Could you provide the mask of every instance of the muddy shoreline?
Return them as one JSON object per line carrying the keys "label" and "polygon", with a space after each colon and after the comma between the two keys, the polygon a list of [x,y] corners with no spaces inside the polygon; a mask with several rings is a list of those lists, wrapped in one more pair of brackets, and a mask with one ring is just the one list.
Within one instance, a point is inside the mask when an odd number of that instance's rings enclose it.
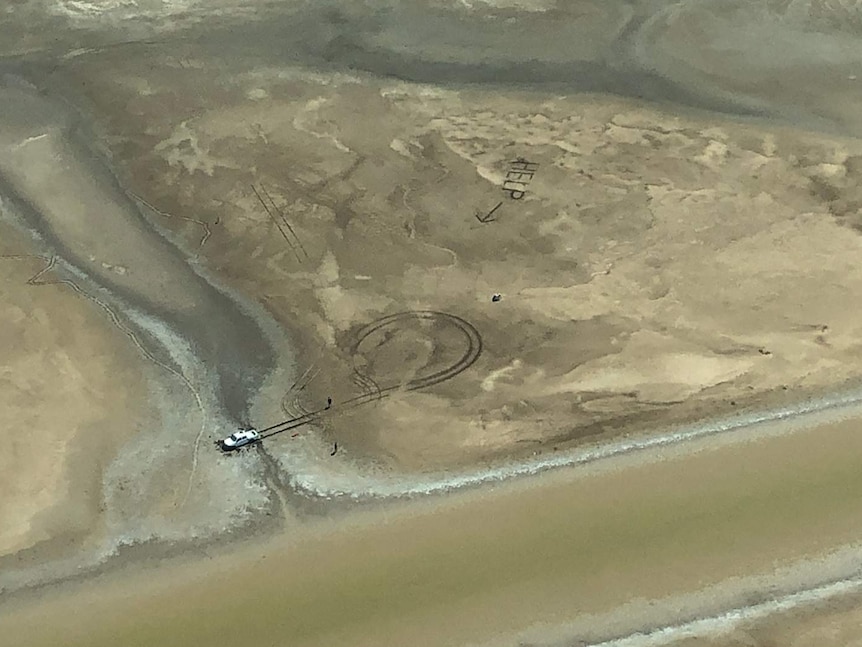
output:
{"label": "muddy shoreline", "polygon": [[[656,452],[687,453],[690,446],[707,443],[714,447],[750,442],[759,437],[757,429],[763,427],[768,437],[772,432],[767,429],[780,423],[792,427],[805,426],[807,418],[815,417],[822,420],[843,419],[862,404],[862,389],[857,385],[849,385],[844,391],[819,394],[778,409],[743,409],[732,416],[649,430],[620,442],[583,443],[575,449],[551,453],[538,459],[513,458],[492,462],[477,470],[452,470],[445,474],[369,473],[352,465],[341,464],[342,471],[333,482],[330,471],[316,472],[314,458],[301,456],[288,462],[283,455],[272,456],[263,445],[257,448],[270,494],[267,504],[242,523],[199,537],[154,539],[105,544],[111,552],[89,564],[74,556],[75,572],[33,578],[25,568],[18,583],[3,582],[0,597],[12,604],[25,603],[54,588],[78,585],[107,575],[114,576],[140,564],[195,560],[201,555],[211,558],[211,550],[240,549],[246,545],[263,545],[282,534],[290,535],[308,524],[336,523],[346,515],[380,513],[414,503],[433,506],[444,501],[447,495],[478,496],[486,488],[513,482],[528,485],[572,469],[601,470],[618,462],[638,464],[640,455],[648,456]],[[9,556],[0,560],[13,568],[19,557]],[[49,560],[45,565],[49,572],[58,568],[56,560]]]}
{"label": "muddy shoreline", "polygon": [[[38,585],[15,571],[0,591],[13,610],[59,591],[124,577],[140,567],[192,564],[219,552],[235,554],[332,522],[334,528],[352,513],[386,516],[388,510],[441,503],[440,494],[478,498],[487,490],[560,478],[574,464],[588,474],[616,461],[635,467],[643,454],[682,452],[702,442],[727,447],[752,424],[835,415],[862,402],[857,378],[847,378],[856,353],[853,330],[824,299],[832,336],[814,306],[795,322],[750,327],[726,314],[732,307],[686,299],[682,279],[706,268],[695,263],[672,270],[658,257],[624,267],[658,221],[661,199],[680,195],[680,213],[697,218],[699,197],[740,192],[691,227],[692,244],[672,209],[664,213],[669,241],[680,229],[679,249],[715,237],[728,269],[738,263],[740,281],[751,276],[752,249],[771,249],[806,216],[811,239],[826,231],[838,257],[851,257],[854,242],[813,219],[852,205],[852,198],[834,198],[853,180],[855,144],[824,143],[821,149],[794,144],[775,155],[775,125],[832,130],[851,142],[862,130],[843,113],[856,91],[841,78],[814,78],[842,98],[830,113],[814,100],[797,104],[758,88],[756,65],[749,79],[726,79],[699,59],[678,64],[656,42],[672,32],[684,55],[693,45],[659,3],[583,3],[528,14],[504,5],[482,10],[377,1],[367,6],[266,4],[257,16],[178,14],[176,31],[158,18],[129,30],[118,22],[81,22],[66,49],[32,50],[3,61],[0,102],[12,108],[0,134],[9,161],[1,162],[0,194],[17,207],[21,228],[39,233],[40,253],[59,257],[56,274],[103,298],[140,343],[161,419],[123,448],[104,476],[107,530],[94,566],[42,564]],[[348,330],[393,313],[429,309],[470,312],[489,327],[490,352],[477,372],[490,377],[388,401],[365,420],[325,420],[293,442],[283,437],[237,456],[220,457],[209,444],[236,424],[277,421],[299,373],[316,362],[313,349],[330,343],[323,371],[355,358],[344,345]],[[602,380],[582,399],[575,368],[559,392],[539,384],[537,401],[558,393],[585,407],[572,427],[532,439],[515,436],[511,401],[495,410],[494,390],[529,381],[518,353],[531,354],[542,372],[542,348],[505,346],[515,326],[531,343],[565,318],[585,339],[560,337],[544,350],[586,349],[576,368],[633,340],[642,324],[651,336],[637,348],[664,351],[670,368],[654,377],[618,372],[612,358],[597,368],[636,385],[604,401]],[[499,194],[490,155],[519,156],[525,149],[544,156],[535,195],[505,215],[510,234],[488,239],[514,258],[533,243],[540,256],[572,253],[578,260],[524,281],[502,303],[534,307],[491,331],[494,317],[475,304],[510,281],[509,267],[495,268],[472,230],[471,208]],[[312,249],[304,265],[271,244],[276,235],[247,193],[247,168],[269,185]],[[427,329],[404,327],[405,352],[378,358],[386,371],[449,352]],[[188,230],[134,199],[131,192],[218,231],[205,251],[192,249]],[[332,371],[299,395],[293,405],[310,405],[355,387]],[[765,387],[743,373],[770,355],[799,382]],[[592,93],[637,99],[666,111],[639,116],[634,102],[587,119]],[[741,211],[773,209],[783,173],[792,178],[787,199],[758,229],[733,222]],[[440,450],[418,433],[401,439],[380,420],[449,434],[453,447]],[[702,371],[714,382],[695,398],[665,374]],[[806,361],[822,370],[831,361],[846,370],[831,388],[807,379]],[[585,95],[583,104],[570,104],[562,135],[541,132],[563,118],[551,95]],[[836,262],[827,277],[836,299],[849,299],[849,271]],[[660,152],[672,159],[649,180],[633,165]],[[627,291],[655,295],[638,315],[627,309]],[[27,100],[9,94],[16,74],[34,82]],[[469,401],[462,389],[482,405],[458,419],[451,404]],[[640,381],[662,385],[635,411]],[[353,76],[357,89],[332,88],[338,75]],[[439,88],[451,94],[434,107],[422,102]],[[618,317],[592,313],[616,298]],[[438,130],[386,122],[438,121]],[[773,299],[749,286],[756,309]],[[152,58],[155,71],[135,69],[135,58]],[[97,237],[86,223],[95,213],[104,219]],[[361,258],[390,255],[394,269]],[[455,272],[472,262],[478,276],[463,278]],[[763,186],[738,188],[764,170]],[[590,306],[566,312],[576,293]],[[729,229],[698,237],[724,218]],[[415,288],[392,279],[412,271]],[[14,555],[0,559],[5,572],[16,568]],[[628,413],[600,419],[603,406]],[[37,119],[45,105],[62,117]],[[818,186],[829,208],[810,199]],[[734,123],[752,127],[734,140]],[[335,440],[341,441],[341,455],[328,456]],[[674,340],[676,322],[691,327]],[[580,424],[596,410],[594,428]],[[709,315],[691,324],[698,307]],[[365,605],[351,609],[358,624]],[[754,239],[748,252],[736,240]]]}
{"label": "muddy shoreline", "polygon": [[[524,588],[523,595],[488,596],[515,614],[523,614],[527,608],[541,609],[529,631],[509,633],[515,627],[495,615],[500,638],[538,640],[540,644],[556,644],[575,637],[594,641],[648,627],[661,627],[669,616],[681,623],[747,604],[757,603],[844,577],[848,564],[854,571],[857,552],[849,549],[821,561],[817,542],[790,512],[802,503],[808,511],[818,496],[798,492],[795,486],[778,498],[782,512],[773,509],[759,525],[768,535],[788,531],[794,546],[816,561],[789,564],[776,575],[769,566],[776,557],[775,548],[758,535],[739,535],[737,550],[744,545],[752,547],[746,562],[754,569],[746,571],[753,577],[722,580],[714,589],[706,573],[729,568],[730,547],[724,545],[724,538],[732,529],[717,529],[718,536],[696,533],[690,525],[730,523],[735,526],[740,520],[763,512],[761,497],[747,498],[747,482],[761,478],[784,480],[814,452],[840,455],[845,449],[821,442],[822,433],[837,434],[833,440],[853,438],[854,407],[843,415],[814,415],[794,432],[786,423],[770,423],[765,437],[732,438],[727,444],[715,437],[695,442],[696,450],[680,446],[650,451],[646,462],[624,456],[585,468],[580,474],[560,472],[537,479],[525,479],[500,485],[495,491],[460,493],[445,501],[434,499],[353,514],[343,522],[320,520],[294,534],[240,546],[215,562],[193,556],[177,562],[169,579],[152,580],[145,564],[128,573],[104,574],[104,578],[70,586],[76,600],[137,582],[147,580],[134,594],[140,597],[130,604],[150,606],[149,596],[184,595],[185,589],[206,588],[212,596],[208,579],[217,578],[223,587],[249,579],[257,583],[254,595],[261,595],[259,615],[283,603],[295,612],[295,604],[310,612],[317,627],[332,624],[327,607],[317,608],[313,602],[325,592],[308,583],[299,594],[284,593],[284,583],[298,577],[341,581],[339,599],[358,594],[353,587],[369,576],[364,570],[388,562],[401,564],[405,574],[424,572],[422,547],[442,533],[444,544],[461,544],[451,534],[449,524],[480,514],[469,524],[475,545],[485,547],[487,561],[469,559],[469,554],[449,556],[464,568],[480,577],[500,559],[514,567],[522,560],[537,561],[518,547],[523,535],[533,536],[542,530],[517,521],[525,513],[537,523],[556,530],[542,535],[550,554],[575,565],[574,582],[599,581],[616,591],[604,572],[592,566],[591,554],[605,561],[600,545],[588,540],[592,534],[610,532],[608,539],[623,556],[647,546],[659,563],[651,566],[638,565],[638,573],[645,568],[666,586],[677,587],[688,581],[679,563],[666,570],[660,567],[673,559],[673,548],[651,533],[620,533],[616,523],[652,526],[651,515],[634,515],[624,522],[620,514],[604,508],[609,501],[627,507],[631,497],[648,499],[648,509],[657,513],[659,526],[668,514],[680,525],[672,534],[674,543],[684,537],[696,551],[689,566],[701,565],[698,593],[680,597],[661,595],[651,579],[634,578],[644,595],[636,597],[630,588],[620,599],[627,603],[615,611],[605,611],[605,603],[616,609],[606,591],[590,588],[592,594],[550,577],[548,590],[541,594],[529,586],[531,570],[493,570],[506,582]],[[387,607],[377,607],[378,624],[371,626],[339,617],[356,644],[395,644],[404,637],[417,637],[426,623],[420,611],[400,615],[406,634],[386,623]],[[852,535],[850,526],[859,522],[857,514],[846,517],[822,511],[824,524],[819,530],[837,538]],[[722,484],[714,502],[729,516],[705,517],[693,509],[706,501],[698,493],[707,488],[705,481]],[[104,629],[115,639],[119,632],[134,642],[147,640],[135,618],[112,614],[119,624]],[[830,476],[811,465],[812,474],[818,474],[814,482],[840,489],[845,478],[856,488],[859,480],[844,469],[853,462],[845,457],[840,461],[841,473]],[[16,623],[27,616],[30,600],[11,600],[0,621]],[[31,600],[58,609],[77,604],[59,591],[46,591]],[[779,462],[764,463],[759,475],[749,470],[762,457],[782,447],[792,450],[784,455],[793,465],[784,466]],[[391,532],[414,539],[399,550],[384,550],[378,544],[380,534]],[[569,616],[579,619],[562,629],[541,624],[556,609],[568,609]],[[480,624],[465,620],[455,607],[446,607],[459,622],[458,636],[476,636]],[[329,631],[317,634],[298,629],[302,644],[324,644],[334,638]],[[479,540],[483,533],[496,534],[497,525],[505,531],[497,538],[509,547],[497,551]],[[679,475],[697,491],[686,494],[673,489],[677,481],[660,475],[669,472]],[[565,515],[564,501],[573,501],[578,521],[553,522],[557,514]],[[448,566],[439,575],[443,587],[455,586],[449,580],[462,578]],[[254,624],[257,638],[279,630],[271,623]],[[82,637],[71,618],[66,623],[70,643]],[[85,632],[87,644],[101,644],[100,634],[91,628]],[[194,625],[194,634],[202,637],[214,629],[207,623]],[[669,509],[677,498],[686,501],[683,515]],[[697,475],[685,470],[690,458],[703,466]],[[439,644],[440,633],[425,635],[420,644]],[[20,644],[41,644],[50,633],[40,634]],[[390,595],[385,588],[368,590],[373,599]],[[838,507],[852,507],[852,494],[844,494]],[[543,514],[535,516],[537,501],[549,506]],[[648,475],[649,488],[631,489]],[[410,587],[408,578],[399,578],[396,587]],[[266,600],[272,590],[282,591],[280,598]],[[573,540],[587,555],[571,552]],[[596,489],[605,482],[615,484],[613,490]],[[199,600],[195,603],[210,608],[211,600]],[[350,566],[353,559],[362,565],[368,559],[372,565]],[[485,611],[479,611],[481,621],[490,618]],[[781,528],[771,528],[770,521],[779,521]],[[780,549],[786,561],[789,545]],[[771,586],[769,595],[763,593],[765,582]],[[731,459],[753,454],[739,463]],[[594,514],[607,519],[597,525]],[[354,568],[360,569],[353,576],[347,575]],[[734,483],[744,476],[745,483]],[[806,428],[813,423],[817,430]]]}

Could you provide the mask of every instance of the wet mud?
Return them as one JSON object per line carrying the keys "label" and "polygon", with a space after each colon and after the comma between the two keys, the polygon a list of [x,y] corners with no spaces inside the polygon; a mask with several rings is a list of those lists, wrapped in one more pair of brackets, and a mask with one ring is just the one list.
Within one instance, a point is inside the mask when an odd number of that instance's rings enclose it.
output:
{"label": "wet mud", "polygon": [[[199,360],[216,372],[220,400],[226,413],[235,420],[249,419],[249,401],[268,372],[275,366],[276,356],[258,324],[236,302],[193,270],[182,251],[176,248],[151,227],[138,205],[124,192],[107,164],[85,141],[86,130],[76,114],[58,100],[50,98],[23,80],[13,78],[0,87],[0,100],[4,107],[4,119],[0,127],[0,190],[21,212],[26,223],[61,257],[126,304],[164,322],[191,343]],[[143,334],[152,352],[168,363],[172,361],[164,347],[153,343],[152,336]]]}

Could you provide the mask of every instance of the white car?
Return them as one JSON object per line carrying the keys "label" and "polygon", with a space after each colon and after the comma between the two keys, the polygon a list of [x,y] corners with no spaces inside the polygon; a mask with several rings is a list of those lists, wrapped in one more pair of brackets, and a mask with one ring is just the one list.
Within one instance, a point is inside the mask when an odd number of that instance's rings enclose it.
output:
{"label": "white car", "polygon": [[258,431],[252,428],[237,431],[221,441],[223,448],[227,450],[237,449],[241,447],[254,442],[260,439],[260,435]]}

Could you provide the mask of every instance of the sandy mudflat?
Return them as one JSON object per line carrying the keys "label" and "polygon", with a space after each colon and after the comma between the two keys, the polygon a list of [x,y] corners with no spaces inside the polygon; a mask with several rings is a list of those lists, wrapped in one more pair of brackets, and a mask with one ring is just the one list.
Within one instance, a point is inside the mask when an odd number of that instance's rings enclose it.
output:
{"label": "sandy mudflat", "polygon": [[[848,218],[830,212],[851,200],[861,149],[856,141],[666,112],[607,97],[551,98],[529,94],[436,90],[410,85],[339,77],[326,83],[297,70],[288,75],[268,70],[239,76],[234,82],[201,68],[175,68],[166,54],[149,53],[166,66],[159,76],[130,63],[77,60],[72,68],[110,117],[111,131],[130,160],[119,171],[132,188],[165,211],[209,224],[212,234],[197,254],[239,290],[259,301],[279,323],[295,332],[308,384],[260,410],[266,421],[315,409],[331,395],[336,404],[432,374],[465,351],[456,330],[407,318],[387,328],[388,337],[356,344],[364,325],[401,312],[427,310],[456,315],[474,327],[484,343],[479,361],[451,380],[413,393],[392,393],[372,406],[335,412],[321,423],[327,436],[357,457],[408,471],[438,470],[564,448],[754,406],[789,403],[857,376],[859,324],[845,302],[862,288],[857,262],[861,243]],[[538,167],[523,200],[514,200],[501,190],[511,161],[522,155]],[[288,215],[288,241],[259,203],[252,185]],[[166,217],[163,222],[194,247],[202,238],[201,225]],[[270,443],[275,455],[293,453],[299,443],[285,434]],[[178,125],[162,106],[183,101],[181,113],[199,115]],[[145,139],[132,130],[128,110],[151,125]],[[491,224],[476,220],[502,201]],[[194,99],[182,93],[195,86]]]}
{"label": "sandy mudflat", "polygon": [[[862,55],[859,10],[842,2],[624,2],[525,0],[310,2],[22,0],[6,7],[0,25],[0,217],[3,253],[39,258],[3,259],[0,418],[10,451],[0,461],[0,628],[23,644],[149,644],[460,645],[519,635],[529,644],[592,640],[723,610],[817,582],[818,566],[781,578],[772,569],[840,548],[859,538],[856,422],[725,446],[648,460],[649,451],[571,470],[426,501],[355,503],[356,498],[439,490],[652,438],[766,410],[778,416],[817,396],[817,407],[858,391],[862,355],[860,237]],[[265,425],[320,409],[331,396],[334,404],[313,421],[233,457],[216,452],[212,443],[240,424]],[[856,616],[851,599],[793,613],[794,625],[813,632]],[[781,619],[744,625],[727,641],[781,641]],[[228,539],[275,530],[249,547],[232,548]],[[8,592],[66,578],[86,572],[54,590]],[[227,607],[238,597],[249,601],[240,618]],[[24,443],[11,432],[22,424],[32,431]]]}
{"label": "sandy mudflat", "polygon": [[[35,251],[23,236],[1,224],[0,271],[3,283],[2,333],[0,340],[2,358],[0,416],[5,434],[5,450],[0,458],[0,488],[4,494],[0,503],[0,560],[8,569],[14,561],[33,564],[52,556],[68,554],[104,523],[100,474],[122,445],[151,421],[147,404],[147,387],[142,378],[140,361],[123,333],[111,324],[105,313],[75,292],[76,286],[60,283],[57,270],[46,270],[50,259],[20,254]],[[35,276],[39,286],[26,283]]]}

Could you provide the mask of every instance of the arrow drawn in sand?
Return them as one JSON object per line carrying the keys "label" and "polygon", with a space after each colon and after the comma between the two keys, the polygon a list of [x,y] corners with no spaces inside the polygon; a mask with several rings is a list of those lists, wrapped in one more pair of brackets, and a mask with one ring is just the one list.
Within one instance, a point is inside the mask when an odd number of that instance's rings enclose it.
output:
{"label": "arrow drawn in sand", "polygon": [[503,202],[501,201],[492,209],[484,216],[477,212],[475,215],[476,219],[481,223],[485,224],[496,221],[496,218],[492,215],[502,206]]}

